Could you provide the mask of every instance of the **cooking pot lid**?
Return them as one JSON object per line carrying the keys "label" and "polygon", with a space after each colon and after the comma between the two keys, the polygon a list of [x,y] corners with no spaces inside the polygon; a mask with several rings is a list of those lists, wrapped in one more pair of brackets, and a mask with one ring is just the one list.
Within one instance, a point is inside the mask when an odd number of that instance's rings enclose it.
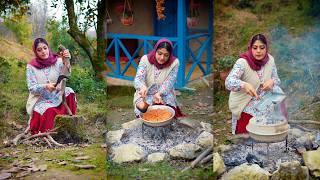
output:
{"label": "cooking pot lid", "polygon": [[263,111],[266,106],[273,103],[273,104],[277,104],[282,102],[286,97],[287,96],[283,93],[275,92],[268,91],[270,92],[267,92],[265,96],[263,96],[258,104],[257,103],[256,109],[260,111]]}

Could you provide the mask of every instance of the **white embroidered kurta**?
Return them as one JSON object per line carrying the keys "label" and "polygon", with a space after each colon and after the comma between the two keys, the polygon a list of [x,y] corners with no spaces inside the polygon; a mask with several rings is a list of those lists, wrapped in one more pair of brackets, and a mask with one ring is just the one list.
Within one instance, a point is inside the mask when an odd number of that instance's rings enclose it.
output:
{"label": "white embroidered kurta", "polygon": [[[32,112],[35,111],[42,115],[48,108],[60,106],[62,99],[61,91],[59,91],[59,87],[58,89],[51,92],[46,89],[45,86],[48,83],[56,83],[57,80],[64,66],[61,58],[58,58],[55,64],[48,67],[42,69],[38,69],[28,64],[26,70],[27,83],[29,92],[29,97],[26,105],[27,113],[32,116]],[[68,95],[75,92],[71,88],[67,87],[65,89],[65,96],[69,96]]]}

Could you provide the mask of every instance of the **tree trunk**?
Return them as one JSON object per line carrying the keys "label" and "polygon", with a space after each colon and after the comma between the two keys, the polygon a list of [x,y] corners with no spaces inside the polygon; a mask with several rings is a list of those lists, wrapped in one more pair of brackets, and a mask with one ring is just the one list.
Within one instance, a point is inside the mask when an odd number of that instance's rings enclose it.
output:
{"label": "tree trunk", "polygon": [[63,143],[79,143],[87,141],[87,136],[84,123],[85,121],[84,117],[76,115],[71,116],[65,115],[59,115],[55,117],[55,128],[57,128],[57,134],[53,135],[53,136],[58,142]]}
{"label": "tree trunk", "polygon": [[67,31],[71,36],[87,54],[91,62],[96,77],[101,80],[103,79],[102,73],[105,69],[103,63],[103,62],[105,58],[104,50],[106,46],[104,35],[106,31],[104,29],[104,25],[106,22],[106,7],[107,0],[102,0],[97,4],[98,8],[97,23],[97,48],[95,49],[91,44],[84,32],[80,31],[80,30],[77,24],[77,19],[74,8],[74,0],[65,0],[66,10],[67,8],[67,14],[69,22],[69,27],[71,28]]}

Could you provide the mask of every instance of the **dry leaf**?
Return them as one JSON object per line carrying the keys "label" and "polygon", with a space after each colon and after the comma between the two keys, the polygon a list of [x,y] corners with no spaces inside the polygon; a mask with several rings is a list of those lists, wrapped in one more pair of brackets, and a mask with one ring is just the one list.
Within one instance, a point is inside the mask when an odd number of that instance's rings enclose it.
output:
{"label": "dry leaf", "polygon": [[30,170],[32,172],[36,172],[40,170],[39,167],[38,167],[35,165],[32,166],[34,167],[27,169]]}
{"label": "dry leaf", "polygon": [[103,144],[102,143],[101,148],[107,148],[107,144]]}
{"label": "dry leaf", "polygon": [[92,169],[97,167],[94,165],[86,164],[88,165],[73,165],[76,167],[80,169]]}
{"label": "dry leaf", "polygon": [[45,164],[37,166],[39,167],[40,171],[46,171],[47,169],[47,165]]}
{"label": "dry leaf", "polygon": [[72,156],[83,156],[85,154],[83,152],[80,152],[72,154]]}
{"label": "dry leaf", "polygon": [[66,161],[62,161],[62,162],[57,163],[60,165],[66,165],[68,163]]}
{"label": "dry leaf", "polygon": [[19,172],[20,169],[17,167],[13,167],[7,170],[3,170],[3,172],[10,173],[15,173]]}
{"label": "dry leaf", "polygon": [[24,177],[30,174],[30,172],[28,171],[24,171],[19,173],[16,175],[16,178],[19,178]]}
{"label": "dry leaf", "polygon": [[0,180],[2,180],[7,179],[11,177],[11,173],[0,173]]}
{"label": "dry leaf", "polygon": [[76,157],[75,160],[86,160],[91,158],[88,156],[78,156],[80,157]]}

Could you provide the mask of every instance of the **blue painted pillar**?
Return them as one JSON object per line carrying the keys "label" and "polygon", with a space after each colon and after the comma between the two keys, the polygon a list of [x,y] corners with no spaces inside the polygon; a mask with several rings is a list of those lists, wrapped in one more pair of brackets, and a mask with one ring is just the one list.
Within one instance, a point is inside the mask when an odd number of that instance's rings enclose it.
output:
{"label": "blue painted pillar", "polygon": [[115,61],[116,65],[116,75],[120,75],[120,53],[119,42],[117,42],[121,40],[116,37],[115,38],[115,45],[114,43],[115,49],[115,55],[116,63]]}
{"label": "blue painted pillar", "polygon": [[185,80],[185,74],[186,52],[185,54],[186,48],[186,42],[187,44],[186,37],[186,0],[178,0],[177,9],[177,33],[178,53],[177,55],[180,62],[180,63],[177,80],[177,87],[180,88],[184,87],[186,83]]}
{"label": "blue painted pillar", "polygon": [[211,71],[211,66],[213,59],[212,43],[213,41],[213,14],[214,4],[212,0],[212,2],[210,1],[211,3],[209,7],[209,11],[208,26],[208,31],[210,40],[207,48],[206,55],[207,53],[206,68],[206,75],[210,73]]}

